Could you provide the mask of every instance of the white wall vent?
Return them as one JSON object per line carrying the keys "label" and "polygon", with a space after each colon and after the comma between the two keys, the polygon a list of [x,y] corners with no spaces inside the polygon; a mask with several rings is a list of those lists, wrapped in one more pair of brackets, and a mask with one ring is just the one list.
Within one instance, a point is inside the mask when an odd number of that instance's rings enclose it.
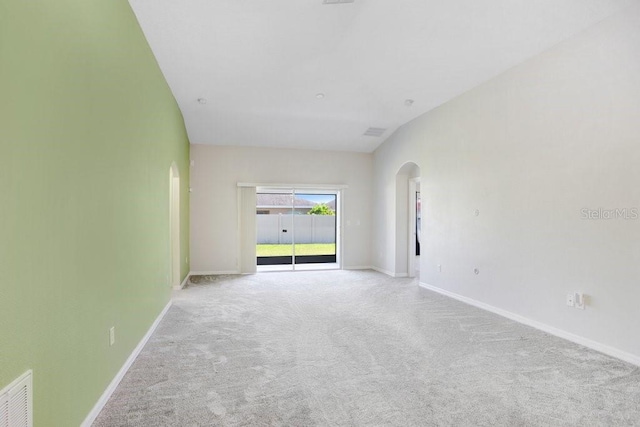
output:
{"label": "white wall vent", "polygon": [[323,4],[339,4],[348,3],[352,3],[355,1],[353,0],[323,0]]}
{"label": "white wall vent", "polygon": [[367,129],[363,135],[366,136],[378,137],[384,134],[384,132],[388,129],[384,128],[379,128],[371,127]]}
{"label": "white wall vent", "polygon": [[0,392],[0,427],[33,427],[32,398],[32,371],[29,370]]}

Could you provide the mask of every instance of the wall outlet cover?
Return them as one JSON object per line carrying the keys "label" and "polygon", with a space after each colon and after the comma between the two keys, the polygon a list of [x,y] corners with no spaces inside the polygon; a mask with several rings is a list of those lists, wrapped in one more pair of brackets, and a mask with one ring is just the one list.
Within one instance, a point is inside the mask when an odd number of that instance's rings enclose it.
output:
{"label": "wall outlet cover", "polygon": [[570,307],[574,307],[575,306],[575,302],[574,297],[576,296],[572,293],[566,295],[566,305]]}

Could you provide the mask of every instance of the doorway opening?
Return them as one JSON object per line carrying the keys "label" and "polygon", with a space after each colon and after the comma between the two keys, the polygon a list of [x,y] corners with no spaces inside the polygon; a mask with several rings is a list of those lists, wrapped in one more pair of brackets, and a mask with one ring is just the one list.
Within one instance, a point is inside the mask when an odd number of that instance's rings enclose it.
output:
{"label": "doorway opening", "polygon": [[411,178],[409,181],[409,231],[408,240],[409,244],[408,257],[408,277],[419,277],[420,269],[420,256],[421,248],[420,244],[421,234],[421,216],[420,178]]}
{"label": "doorway opening", "polygon": [[412,162],[406,162],[398,171],[396,175],[396,219],[395,242],[395,267],[394,276],[399,277],[419,277],[420,263],[420,252],[424,252],[422,242],[422,215],[420,191],[420,169],[418,165]]}
{"label": "doorway opening", "polygon": [[335,190],[285,189],[258,188],[256,194],[256,261],[258,271],[277,271],[327,269],[339,268],[339,214],[340,192]]}
{"label": "doorway opening", "polygon": [[180,284],[180,184],[179,171],[177,166],[174,161],[170,167],[169,176],[169,199],[170,203],[169,210],[170,248],[170,271],[169,275],[170,281],[170,287],[179,288]]}

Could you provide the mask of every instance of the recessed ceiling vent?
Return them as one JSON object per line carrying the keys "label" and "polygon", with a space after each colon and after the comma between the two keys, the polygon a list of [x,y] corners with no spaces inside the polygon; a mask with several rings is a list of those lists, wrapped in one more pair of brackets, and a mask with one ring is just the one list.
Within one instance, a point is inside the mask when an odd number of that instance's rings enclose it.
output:
{"label": "recessed ceiling vent", "polygon": [[323,4],[337,4],[352,3],[355,1],[353,0],[323,0]]}
{"label": "recessed ceiling vent", "polygon": [[370,127],[365,131],[364,136],[379,137],[383,135],[387,129],[385,128],[380,128]]}

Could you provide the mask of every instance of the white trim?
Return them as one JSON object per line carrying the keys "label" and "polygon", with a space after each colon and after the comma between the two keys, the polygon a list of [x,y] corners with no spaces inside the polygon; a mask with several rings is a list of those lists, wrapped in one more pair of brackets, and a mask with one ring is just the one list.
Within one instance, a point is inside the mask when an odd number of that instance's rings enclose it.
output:
{"label": "white trim", "polygon": [[378,272],[379,273],[385,274],[389,276],[393,277],[397,279],[410,276],[406,273],[395,273],[392,271],[386,270],[383,268],[378,267],[374,266],[370,266],[372,267],[367,267]]}
{"label": "white trim", "polygon": [[237,185],[239,187],[254,187],[258,188],[261,187],[272,189],[288,189],[295,188],[308,189],[331,190],[339,190],[348,188],[348,185],[344,184],[282,184],[274,183],[276,184],[264,183],[250,183],[238,182]]}
{"label": "white trim", "polygon": [[[238,270],[231,270],[227,271],[193,271],[189,273],[190,276],[205,275],[238,275],[243,274]],[[251,274],[253,273],[248,273]]]}
{"label": "white trim", "polygon": [[394,278],[404,278],[408,277],[408,273],[395,273],[391,271],[374,266],[369,267],[374,270]]}
{"label": "white trim", "polygon": [[343,189],[335,190],[336,202],[336,209],[335,214],[337,215],[336,222],[336,259],[339,269],[344,269],[344,259],[343,261],[344,250],[343,227],[345,220],[343,204]]}
{"label": "white trim", "polygon": [[121,381],[140,353],[155,330],[172,305],[172,301],[170,300],[155,320],[147,332],[130,355],[97,402],[80,426],[83,427],[90,427],[98,416]]}
{"label": "white trim", "polygon": [[640,356],[629,353],[624,351],[557,328],[525,317],[458,294],[421,282],[419,282],[419,286],[443,295],[501,316],[526,325],[550,334],[578,344],[638,366],[640,366]]}
{"label": "white trim", "polygon": [[180,267],[181,263],[180,236],[180,220],[181,216],[180,209],[180,177],[179,168],[174,160],[170,165],[169,194],[169,242],[170,246],[169,273],[169,282],[171,287],[175,289],[179,286]]}
{"label": "white trim", "polygon": [[14,380],[0,391],[0,395],[3,395],[23,381],[30,376],[33,377],[33,370],[29,369]]}
{"label": "white trim", "polygon": [[345,270],[373,270],[373,267],[369,266],[346,266],[342,268]]}
{"label": "white trim", "polygon": [[[336,234],[336,263],[339,269],[343,269],[343,246],[344,248],[343,236],[344,211],[343,204],[343,190],[348,187],[345,185],[315,185],[269,184],[265,184],[264,186],[257,184],[238,183],[238,188],[247,187],[253,188],[255,184],[256,194],[260,194],[281,193],[290,194],[295,201],[297,194],[322,194],[335,196],[336,206],[335,212]],[[295,221],[291,221],[292,242],[295,242],[296,238]],[[295,261],[296,251],[296,246],[292,243],[293,259]],[[291,265],[293,271],[297,271],[297,265],[294,261]],[[238,209],[239,217],[238,222],[240,225],[240,206]],[[295,202],[290,208],[294,211]],[[302,268],[306,272],[312,269]],[[308,208],[306,205],[300,208]],[[241,235],[241,229],[237,232]],[[290,207],[282,206],[284,209]],[[260,271],[257,267],[255,271]],[[319,268],[319,270],[324,270],[324,268]]]}
{"label": "white trim", "polygon": [[[237,204],[236,209],[237,213],[236,224],[236,230],[237,242],[235,267],[237,270],[236,274],[240,274],[241,269],[242,251],[242,245],[241,241],[242,231],[242,191],[237,189],[236,193],[237,201],[236,199]],[[194,275],[212,275],[223,274],[225,273],[207,272],[195,272]]]}
{"label": "white trim", "polygon": [[179,286],[174,286],[173,289],[175,290],[179,290],[183,289],[186,284],[192,273],[190,272],[189,272]]}
{"label": "white trim", "polygon": [[370,267],[375,271],[376,271],[389,276],[391,277],[395,277],[393,272],[374,266]]}

